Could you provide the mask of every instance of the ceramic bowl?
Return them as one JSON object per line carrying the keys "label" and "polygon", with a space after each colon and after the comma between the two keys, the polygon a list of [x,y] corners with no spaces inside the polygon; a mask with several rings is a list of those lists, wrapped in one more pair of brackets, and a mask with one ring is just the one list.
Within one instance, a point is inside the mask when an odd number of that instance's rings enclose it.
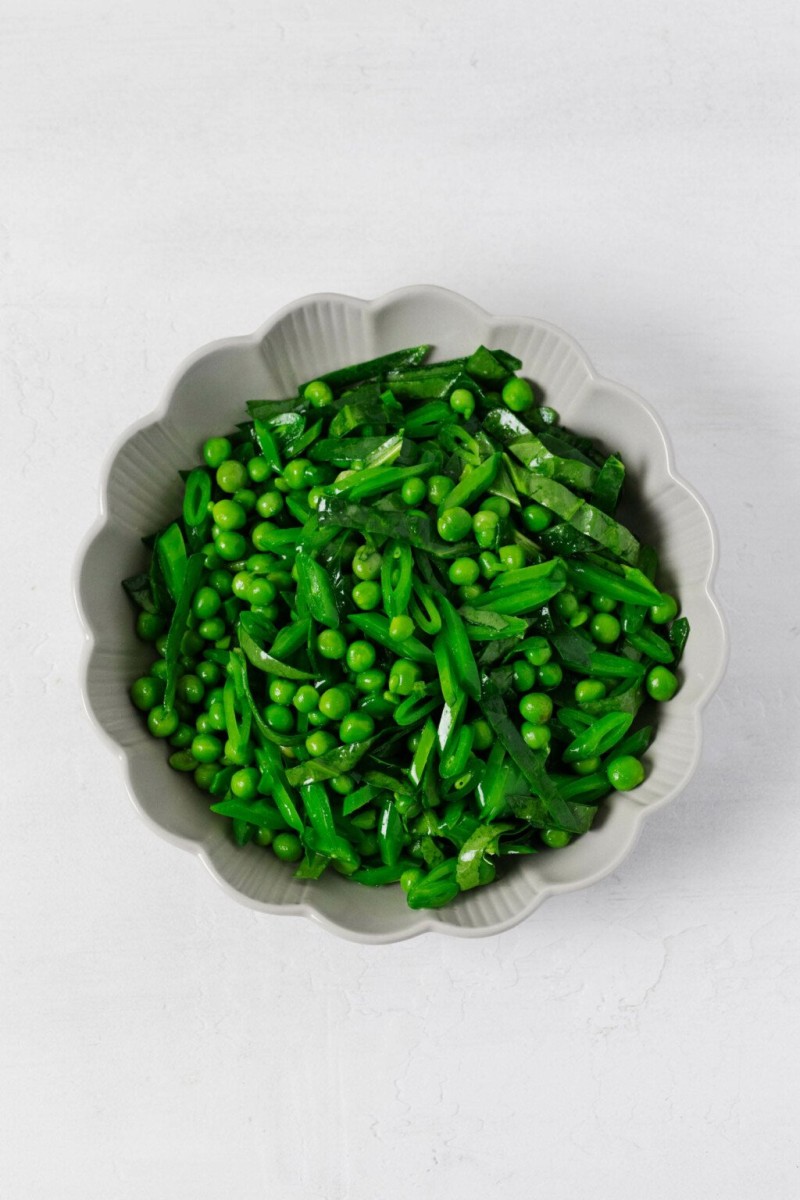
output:
{"label": "ceramic bowl", "polygon": [[[712,590],[717,553],[714,525],[698,494],[675,472],[667,436],[652,408],[630,390],[599,376],[570,335],[540,319],[489,315],[470,300],[436,287],[415,285],[371,301],[333,294],[312,295],[287,305],[252,335],[222,339],[197,351],[179,368],[158,409],[129,428],[110,453],[102,480],[102,513],[81,549],[76,575],[76,597],[87,635],[83,685],[86,707],[121,762],[127,791],[143,818],[163,837],[197,855],[230,896],[269,914],[305,916],[346,937],[365,942],[391,942],[429,931],[465,936],[487,935],[509,928],[529,916],[546,897],[592,884],[616,868],[630,852],[648,814],[678,796],[693,773],[700,757],[702,711],[723,675],[727,653],[725,625]],[[146,558],[140,537],[172,519],[180,506],[179,470],[195,464],[202,440],[236,425],[249,398],[292,394],[300,381],[342,365],[422,342],[432,343],[436,358],[468,353],[479,344],[500,346],[522,359],[524,375],[538,382],[565,424],[621,454],[634,485],[626,519],[640,537],[658,545],[662,586],[678,594],[693,628],[682,663],[683,684],[673,701],[659,707],[657,735],[647,755],[648,778],[636,791],[612,794],[592,830],[565,848],[522,859],[491,885],[462,894],[453,905],[440,910],[412,911],[399,888],[365,889],[330,871],[317,881],[296,881],[287,866],[254,845],[238,848],[190,779],[168,769],[163,747],[148,735],[128,696],[128,685],[149,663],[148,651],[134,636],[131,609],[119,581],[141,569]]]}

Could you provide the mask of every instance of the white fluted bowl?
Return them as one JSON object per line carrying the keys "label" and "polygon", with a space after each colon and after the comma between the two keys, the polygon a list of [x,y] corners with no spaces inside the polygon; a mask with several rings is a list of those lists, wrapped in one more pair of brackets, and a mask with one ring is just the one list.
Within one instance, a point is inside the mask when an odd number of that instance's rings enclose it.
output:
{"label": "white fluted bowl", "polygon": [[[538,319],[491,316],[463,297],[433,286],[403,288],[371,302],[333,294],[312,295],[288,305],[252,335],[225,339],[200,349],[181,366],[158,409],[125,431],[108,459],[102,486],[102,513],[82,547],[76,571],[76,600],[88,635],[83,684],[87,709],[122,761],[128,792],[142,816],[161,836],[198,855],[230,895],[267,913],[309,916],[336,933],[363,942],[390,942],[431,930],[473,937],[498,932],[526,918],[548,895],[588,886],[616,868],[633,847],[646,814],[677,796],[695,770],[701,750],[701,714],[724,672],[727,655],[725,625],[711,588],[716,562],[716,538],[711,518],[697,495],[674,471],[668,440],[653,411],[634,393],[597,375],[579,346],[564,331]],[[147,667],[150,653],[134,636],[131,608],[119,581],[141,570],[146,556],[140,537],[170,520],[180,508],[179,470],[196,464],[202,440],[235,426],[248,399],[292,394],[300,381],[345,364],[422,342],[433,344],[436,358],[456,357],[482,344],[502,347],[523,360],[523,373],[540,384],[564,423],[621,454],[635,487],[628,522],[641,537],[658,545],[662,586],[678,594],[692,630],[682,662],[683,685],[673,701],[659,707],[657,735],[647,755],[648,777],[634,792],[611,794],[594,829],[565,848],[522,859],[491,885],[465,893],[446,909],[413,912],[398,887],[369,890],[330,872],[317,881],[295,880],[286,865],[252,844],[238,849],[191,779],[167,768],[163,746],[150,737],[128,697],[129,683]]]}

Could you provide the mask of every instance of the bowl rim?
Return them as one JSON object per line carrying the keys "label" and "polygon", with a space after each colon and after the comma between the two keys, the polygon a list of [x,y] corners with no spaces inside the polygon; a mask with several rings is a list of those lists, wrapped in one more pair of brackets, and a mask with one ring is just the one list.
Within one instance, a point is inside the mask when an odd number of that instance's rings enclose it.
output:
{"label": "bowl rim", "polygon": [[[585,889],[612,873],[635,847],[649,813],[662,808],[684,790],[697,770],[702,754],[704,737],[702,715],[725,675],[730,657],[730,629],[714,589],[720,554],[718,526],[700,492],[676,470],[672,441],[656,410],[639,393],[599,373],[581,344],[565,329],[540,317],[494,314],[456,291],[434,284],[405,285],[368,300],[335,291],[309,293],[282,306],[250,333],[217,338],[187,354],[172,372],[154,409],[124,426],[103,456],[98,487],[98,514],[78,544],[71,571],[71,592],[84,637],[78,666],[82,704],[92,724],[122,764],[125,789],[140,818],[163,839],[197,856],[221,889],[244,906],[271,915],[306,917],[336,936],[361,944],[391,944],[430,933],[459,937],[489,937],[521,924],[546,900],[558,894]],[[529,902],[502,920],[479,926],[442,922],[433,911],[421,910],[412,924],[385,932],[357,930],[334,920],[310,902],[274,903],[253,899],[237,889],[216,870],[204,843],[183,837],[165,828],[143,808],[131,781],[129,751],[108,731],[91,701],[88,684],[91,659],[98,642],[83,599],[86,563],[91,547],[111,521],[109,486],[114,463],[126,444],[141,431],[166,419],[177,386],[192,368],[213,353],[237,347],[263,345],[272,329],[293,312],[311,305],[332,304],[355,305],[372,315],[402,300],[425,296],[463,307],[484,322],[500,322],[543,330],[570,347],[585,369],[587,379],[592,387],[608,387],[642,409],[649,417],[661,440],[667,477],[688,495],[707,523],[711,550],[702,582],[703,597],[717,624],[718,650],[702,691],[691,706],[693,752],[680,778],[668,791],[646,805],[631,803],[634,811],[628,834],[610,858],[577,881],[547,882],[538,887]]]}

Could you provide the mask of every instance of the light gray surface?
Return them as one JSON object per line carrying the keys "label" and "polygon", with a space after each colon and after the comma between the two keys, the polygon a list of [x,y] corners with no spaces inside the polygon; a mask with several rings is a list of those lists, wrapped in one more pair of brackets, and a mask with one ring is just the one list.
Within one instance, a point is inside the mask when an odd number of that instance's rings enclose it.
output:
{"label": "light gray surface", "polygon": [[[110,3],[7,0],[0,12],[2,377],[4,427],[3,752],[0,1191],[13,1200],[188,1199],[402,1200],[411,1195],[575,1198],[794,1197],[798,1174],[800,947],[798,943],[798,382],[798,15],[792,3],[620,4],[427,3]],[[600,372],[637,390],[658,410],[674,442],[677,468],[710,503],[723,540],[718,587],[734,643],[728,676],[707,714],[705,759],[684,796],[652,819],[624,868],[585,893],[554,898],[521,927],[484,943],[424,939],[377,949],[344,943],[301,921],[276,921],[234,905],[191,857],[156,839],[125,800],[117,764],[79,707],[77,673],[82,641],[68,588],[73,557],[96,512],[99,465],[122,428],[154,406],[178,361],[210,338],[249,331],[288,299],[322,289],[371,296],[410,282],[440,282],[495,310],[541,315],[575,334]]]}

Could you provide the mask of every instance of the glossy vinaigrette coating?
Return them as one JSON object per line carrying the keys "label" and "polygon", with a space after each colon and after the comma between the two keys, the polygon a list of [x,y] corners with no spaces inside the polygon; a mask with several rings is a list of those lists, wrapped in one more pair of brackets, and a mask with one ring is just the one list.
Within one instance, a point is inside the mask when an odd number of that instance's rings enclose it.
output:
{"label": "glossy vinaigrette coating", "polygon": [[429,346],[418,346],[343,368],[303,384],[292,398],[252,401],[238,430],[206,440],[200,465],[185,474],[183,511],[170,525],[147,536],[148,568],[123,584],[135,606],[137,635],[153,645],[154,662],[129,691],[151,734],[167,743],[170,767],[192,775],[238,843],[266,846],[300,878],[313,879],[332,869],[363,885],[401,884],[411,908],[440,908],[468,889],[489,884],[506,859],[562,848],[589,830],[606,795],[640,785],[653,727],[635,720],[644,701],[668,702],[679,688],[678,664],[690,628],[675,599],[657,588],[657,555],[615,517],[626,473],[620,458],[563,426],[510,353],[481,346],[468,357],[428,364]]}

